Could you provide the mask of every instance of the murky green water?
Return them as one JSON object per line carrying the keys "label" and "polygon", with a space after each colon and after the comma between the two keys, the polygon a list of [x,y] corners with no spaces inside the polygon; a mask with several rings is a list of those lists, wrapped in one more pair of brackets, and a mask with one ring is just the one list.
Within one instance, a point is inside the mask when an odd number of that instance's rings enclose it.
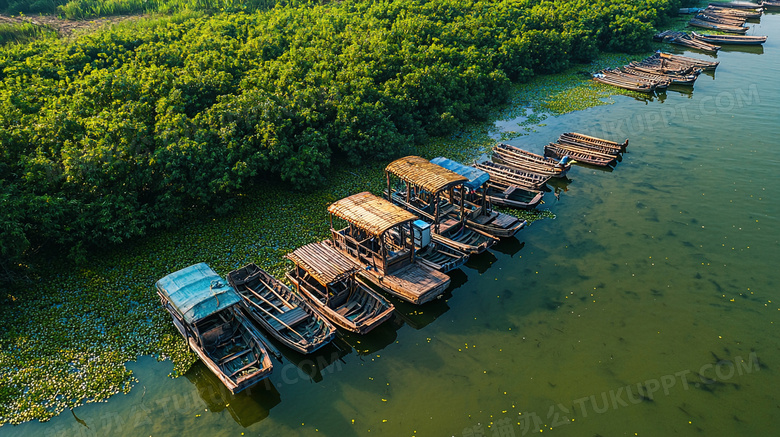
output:
{"label": "murky green water", "polygon": [[[534,133],[512,143],[537,151],[563,131],[579,131],[617,140],[630,138],[629,151],[613,172],[576,166],[557,198],[550,192],[544,200],[559,218],[539,222],[453,274],[454,288],[448,298],[419,308],[397,302],[401,314],[366,337],[348,335],[313,358],[288,354],[266,386],[232,397],[201,364],[181,379],[167,378],[171,366],[146,357],[131,365],[140,381],[129,395],[117,395],[106,403],[86,405],[47,422],[0,427],[0,436],[112,436],[247,435],[520,436],[541,431],[561,436],[674,435],[771,435],[780,417],[780,350],[777,339],[780,311],[777,267],[780,207],[776,173],[780,158],[780,81],[780,15],[766,15],[750,34],[770,35],[763,49],[721,51],[717,73],[700,77],[692,94],[673,91],[646,101],[617,96],[614,104],[550,119]],[[517,119],[497,123],[517,131]]]}

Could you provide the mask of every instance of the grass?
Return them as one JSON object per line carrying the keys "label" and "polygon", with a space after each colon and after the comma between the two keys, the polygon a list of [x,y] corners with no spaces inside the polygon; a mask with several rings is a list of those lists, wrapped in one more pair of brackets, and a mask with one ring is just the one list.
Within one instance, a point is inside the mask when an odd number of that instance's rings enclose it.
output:
{"label": "grass", "polygon": [[56,36],[56,32],[52,29],[46,26],[42,26],[27,22],[21,22],[12,24],[0,23],[0,46],[12,43],[25,43],[40,38],[51,36]]}

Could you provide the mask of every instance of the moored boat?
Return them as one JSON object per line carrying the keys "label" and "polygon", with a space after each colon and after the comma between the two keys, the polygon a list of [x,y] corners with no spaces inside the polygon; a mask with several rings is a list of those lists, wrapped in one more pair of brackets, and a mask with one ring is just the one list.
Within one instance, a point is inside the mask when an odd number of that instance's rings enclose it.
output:
{"label": "moored boat", "polygon": [[691,26],[721,31],[730,33],[743,34],[747,32],[748,28],[743,26],[725,24],[721,24],[716,22],[707,21],[694,18],[689,21],[689,25]]}
{"label": "moored boat", "polygon": [[394,307],[389,301],[357,279],[357,274],[362,268],[337,250],[326,243],[318,242],[305,245],[286,255],[296,266],[285,275],[298,293],[306,299],[326,317],[339,327],[360,334],[366,334],[391,317]]}
{"label": "moored boat", "polygon": [[[432,239],[440,241],[449,246],[472,255],[482,253],[499,239],[483,231],[466,227],[465,204],[455,205],[454,200],[455,189],[462,190],[468,178],[431,163],[423,158],[416,156],[408,156],[391,162],[385,169],[387,184],[385,193],[390,201],[414,213],[422,220],[431,224]],[[391,176],[401,181],[403,185],[396,189],[392,189]]]}
{"label": "moored boat", "polygon": [[[335,202],[328,207],[331,221],[331,245],[364,268],[358,273],[379,288],[399,298],[418,305],[428,302],[445,291],[450,282],[450,278],[442,272],[431,268],[416,259],[416,248],[411,238],[414,234],[414,223],[418,218],[415,214],[384,199],[367,192],[363,192],[346,197]],[[334,225],[336,218],[347,222],[344,227]]]}
{"label": "moored boat", "polygon": [[703,70],[715,70],[720,63],[717,61],[708,61],[690,57],[661,52],[659,51],[647,59],[662,59],[666,61],[680,65],[685,65]]}
{"label": "moored boat", "polygon": [[540,191],[531,190],[520,187],[491,180],[488,184],[486,191],[486,195],[491,204],[505,207],[529,210],[534,209],[543,201],[543,193]]}
{"label": "moored boat", "polygon": [[593,75],[593,80],[605,84],[614,86],[633,91],[644,93],[652,93],[655,89],[655,85],[640,81],[634,81],[622,79],[618,79],[597,73]]}
{"label": "moored boat", "polygon": [[597,145],[604,148],[613,150],[619,153],[625,151],[628,146],[628,138],[621,143],[615,141],[605,140],[604,138],[600,138],[575,132],[564,132],[557,138],[560,140],[565,140],[576,143]]}
{"label": "moored boat", "polygon": [[156,282],[157,293],[163,306],[171,315],[175,326],[201,360],[234,395],[256,384],[270,375],[273,365],[267,350],[259,334],[240,309],[241,297],[230,285],[205,263],[199,263],[170,274]]}
{"label": "moored boat", "polygon": [[621,70],[637,75],[645,75],[649,77],[653,77],[666,78],[670,80],[672,85],[682,85],[693,86],[697,78],[697,75],[690,75],[684,76],[680,75],[668,74],[650,73],[645,71],[641,71],[629,66],[625,66]]}
{"label": "moored boat", "polygon": [[591,165],[607,167],[616,162],[616,157],[611,155],[601,153],[580,148],[566,144],[555,143],[551,143],[545,146],[545,153],[547,156],[562,157],[567,155],[575,159],[576,161],[586,163]]}
{"label": "moored boat", "polygon": [[765,43],[767,39],[767,36],[730,35],[700,34],[692,31],[692,36],[697,39],[710,43],[740,45],[759,45]]}
{"label": "moored boat", "polygon": [[568,159],[556,160],[533,153],[508,144],[498,143],[492,149],[494,160],[498,159],[502,163],[508,166],[533,172],[545,176],[560,178],[564,177],[571,167],[571,163],[568,162]]}
{"label": "moored boat", "polygon": [[255,264],[250,264],[227,274],[227,280],[242,298],[242,303],[250,317],[271,335],[290,348],[304,354],[312,353],[330,342],[335,336],[336,328],[298,295],[292,292],[288,287]]}
{"label": "moored boat", "polygon": [[[487,198],[485,190],[490,178],[490,174],[471,166],[467,166],[444,157],[438,157],[431,160],[430,162],[468,178],[467,182],[463,184],[463,189],[455,192],[453,197],[457,204],[465,203],[466,221],[467,227],[485,232],[495,237],[502,238],[511,237],[526,226],[527,222],[512,215],[494,210]],[[549,177],[540,176],[546,181]]]}

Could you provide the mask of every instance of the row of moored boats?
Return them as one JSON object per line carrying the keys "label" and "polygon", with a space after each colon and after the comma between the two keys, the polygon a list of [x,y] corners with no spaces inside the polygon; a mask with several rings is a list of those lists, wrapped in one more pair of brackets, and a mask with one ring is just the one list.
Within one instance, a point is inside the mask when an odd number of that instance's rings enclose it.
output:
{"label": "row of moored boats", "polygon": [[680,10],[681,13],[696,15],[688,22],[689,26],[722,32],[726,34],[703,34],[695,32],[664,31],[655,35],[654,39],[710,52],[716,52],[724,45],[760,45],[767,41],[767,36],[751,36],[746,34],[749,29],[746,25],[747,21],[760,19],[764,9],[780,8],[780,2],[766,2],[762,4],[736,2],[734,3],[711,3],[705,8],[685,8]]}
{"label": "row of moored boats", "polygon": [[493,209],[493,205],[526,209],[534,208],[541,202],[543,186],[553,177],[564,177],[575,160],[599,166],[612,165],[628,145],[576,133],[563,133],[556,143],[547,144],[544,157],[503,143],[494,147],[493,160],[468,166],[443,157],[428,160],[412,155],[393,161],[385,168],[387,183],[383,198],[364,191],[339,200],[328,206],[331,226],[329,240],[307,244],[286,255],[294,266],[285,274],[291,288],[253,263],[227,273],[226,279],[202,262],[167,275],[156,283],[157,293],[177,328],[200,359],[235,394],[269,376],[274,366],[269,354],[281,355],[266,339],[267,334],[300,354],[309,354],[328,344],[336,334],[336,327],[360,334],[369,332],[390,318],[395,308],[383,293],[419,306],[441,296],[451,283],[447,272],[462,266],[471,256],[484,252],[502,238],[512,237],[526,226],[526,221]]}
{"label": "row of moored boats", "polygon": [[640,61],[633,61],[621,68],[602,70],[592,76],[594,80],[603,83],[634,91],[645,93],[651,93],[665,90],[672,85],[693,86],[697,78],[702,71],[713,70],[720,64],[716,61],[706,61],[688,57],[660,52],[658,52]]}

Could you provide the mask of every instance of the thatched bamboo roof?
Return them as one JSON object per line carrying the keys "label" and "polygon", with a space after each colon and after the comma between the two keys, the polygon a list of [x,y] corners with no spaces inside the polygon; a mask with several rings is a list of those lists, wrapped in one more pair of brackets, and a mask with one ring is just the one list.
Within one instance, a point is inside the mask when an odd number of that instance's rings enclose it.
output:
{"label": "thatched bamboo roof", "polygon": [[284,256],[305,270],[316,280],[324,285],[330,284],[345,279],[360,269],[358,265],[331,246],[321,242],[307,244]]}
{"label": "thatched bamboo roof", "polygon": [[449,188],[449,187],[462,184],[468,180],[467,178],[454,172],[431,163],[423,158],[416,156],[409,156],[395,160],[386,167],[385,171],[391,173],[405,181],[418,186],[431,193],[436,193]]}
{"label": "thatched bamboo roof", "polygon": [[351,223],[372,235],[381,236],[386,230],[403,223],[418,219],[412,213],[368,192],[362,192],[345,198],[331,204],[328,208],[328,212]]}

